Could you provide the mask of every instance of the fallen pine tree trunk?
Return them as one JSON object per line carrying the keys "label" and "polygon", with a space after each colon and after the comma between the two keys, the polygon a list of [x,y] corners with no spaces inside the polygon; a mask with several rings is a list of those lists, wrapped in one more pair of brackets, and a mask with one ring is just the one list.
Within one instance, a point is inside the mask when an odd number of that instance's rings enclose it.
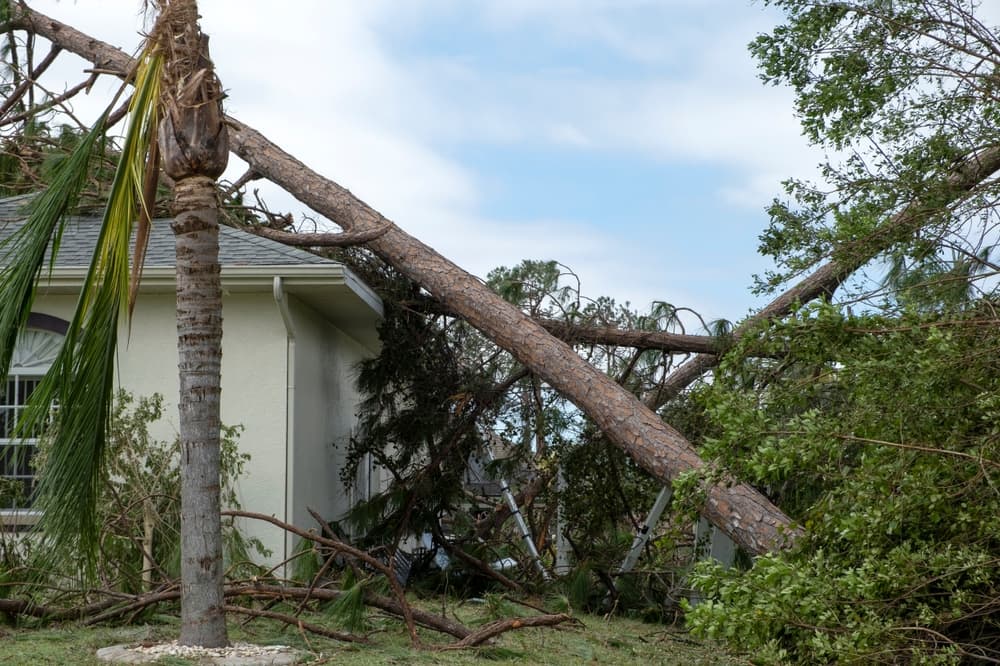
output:
{"label": "fallen pine tree trunk", "polygon": [[[592,419],[605,436],[653,476],[666,484],[689,471],[709,471],[689,441],[613,380],[583,360],[571,347],[555,338],[538,323],[491,291],[480,281],[404,231],[335,182],[321,176],[250,127],[229,116],[230,146],[255,172],[277,184],[305,204],[351,233],[373,233],[367,247],[505,350],[575,404]],[[749,553],[760,554],[787,546],[800,531],[766,496],[748,484],[727,477],[705,487],[702,514]],[[12,17],[6,29],[25,29],[104,68],[126,76],[132,60],[123,52],[33,10],[22,4],[11,5]]]}

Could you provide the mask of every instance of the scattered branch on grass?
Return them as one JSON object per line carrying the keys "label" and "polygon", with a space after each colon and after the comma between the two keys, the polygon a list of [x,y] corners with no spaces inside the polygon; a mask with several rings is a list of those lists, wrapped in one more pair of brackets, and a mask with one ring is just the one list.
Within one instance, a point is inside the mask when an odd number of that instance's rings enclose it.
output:
{"label": "scattered branch on grass", "polygon": [[[240,586],[231,590],[245,596],[264,597],[273,597],[285,599],[298,599],[307,597],[324,600],[337,600],[343,593],[339,590],[320,588],[310,589],[301,587],[288,587],[277,585],[257,585]],[[461,639],[471,634],[471,630],[459,623],[441,616],[413,608],[411,611],[415,622],[423,627]],[[365,590],[363,600],[366,605],[376,608],[396,617],[403,618],[403,609],[395,599]]]}
{"label": "scattered branch on grass", "polygon": [[295,626],[302,630],[339,641],[370,644],[367,638],[348,633],[333,631],[319,625],[306,622],[294,616],[267,610],[261,610],[227,604],[224,608],[227,613],[234,613],[247,615],[251,617],[259,617],[271,619]]}
{"label": "scattered branch on grass", "polygon": [[93,613],[98,613],[120,602],[118,598],[112,598],[79,607],[62,608],[46,605],[41,605],[31,600],[17,599],[0,599],[0,612],[16,616],[22,616],[31,617],[48,621],[61,621],[86,617]]}
{"label": "scattered branch on grass", "polygon": [[465,638],[439,649],[444,650],[451,650],[464,649],[481,645],[487,641],[508,631],[524,628],[554,626],[567,622],[573,622],[583,625],[580,621],[566,614],[556,614],[552,615],[543,615],[521,618],[509,618],[495,621],[485,625]]}
{"label": "scattered branch on grass", "polygon": [[[412,610],[405,598],[405,592],[397,580],[390,565],[385,564],[363,551],[344,543],[330,535],[328,530],[323,530],[330,536],[320,536],[312,532],[302,529],[271,516],[253,512],[231,510],[222,512],[222,516],[227,516],[247,518],[268,522],[286,531],[324,546],[359,560],[385,576],[398,602],[408,629],[412,644],[418,647],[421,643],[419,637],[416,632]],[[310,507],[306,509],[320,525],[327,525],[326,521]]]}

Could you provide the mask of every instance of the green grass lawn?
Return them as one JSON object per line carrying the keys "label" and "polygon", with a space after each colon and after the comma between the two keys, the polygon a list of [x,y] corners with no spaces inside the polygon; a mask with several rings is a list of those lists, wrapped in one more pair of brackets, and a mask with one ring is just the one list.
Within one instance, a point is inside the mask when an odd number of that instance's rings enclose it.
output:
{"label": "green grass lawn", "polygon": [[[304,662],[314,664],[349,663],[353,665],[456,664],[504,663],[557,665],[569,664],[643,664],[730,665],[742,662],[717,646],[697,643],[678,631],[625,618],[578,615],[579,623],[553,628],[522,629],[503,634],[486,648],[458,651],[439,651],[432,648],[448,643],[450,638],[431,632],[422,632],[421,637],[430,647],[418,650],[411,647],[404,626],[396,619],[373,613],[369,617],[367,633],[373,645],[345,644],[308,634],[270,620],[254,619],[245,625],[239,617],[231,620],[230,639],[236,641],[289,645],[305,652]],[[0,625],[0,664],[95,665],[95,650],[106,646],[173,639],[178,633],[178,619],[169,615],[154,615],[137,625],[89,627],[73,624],[32,628]],[[444,612],[470,626],[475,626],[489,620],[483,607],[466,603],[447,607]],[[313,613],[304,620],[333,627],[330,620],[321,614]],[[166,658],[156,663],[173,666],[197,663],[177,658]],[[432,606],[419,604],[430,611]]]}

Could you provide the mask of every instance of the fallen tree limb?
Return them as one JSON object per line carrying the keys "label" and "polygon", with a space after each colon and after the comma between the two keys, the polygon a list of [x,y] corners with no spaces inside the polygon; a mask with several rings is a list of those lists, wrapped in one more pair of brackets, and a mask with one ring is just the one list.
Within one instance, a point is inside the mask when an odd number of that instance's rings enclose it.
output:
{"label": "fallen tree limb", "polygon": [[646,350],[656,350],[672,353],[702,353],[716,355],[722,354],[731,343],[729,340],[712,336],[671,333],[664,331],[648,331],[637,329],[622,329],[615,327],[590,324],[583,322],[570,322],[548,319],[537,319],[540,325],[556,337],[570,344],[595,344],[628,347]]}
{"label": "fallen tree limb", "polygon": [[[414,645],[419,647],[420,641],[415,629],[412,609],[406,601],[405,592],[396,578],[391,566],[385,564],[363,551],[333,538],[321,536],[280,520],[272,516],[253,512],[231,510],[221,512],[221,515],[254,519],[270,523],[286,531],[355,558],[383,574],[395,596]],[[307,509],[321,525],[326,525],[325,520],[311,509]]]}
{"label": "fallen tree limb", "polygon": [[487,641],[503,633],[513,630],[532,627],[555,626],[567,622],[579,622],[567,614],[557,614],[553,615],[544,615],[519,618],[509,618],[495,621],[485,625],[465,638],[439,649],[448,650],[464,649],[481,645]]}
{"label": "fallen tree limb", "polygon": [[20,599],[0,598],[0,612],[18,616],[18,615],[50,621],[61,621],[79,619],[83,618],[93,613],[98,613],[112,607],[121,602],[121,598],[112,598],[78,607],[65,608],[41,605],[31,600]]}
{"label": "fallen tree limb", "polygon": [[[30,600],[16,599],[0,599],[0,613],[29,617],[49,621],[83,620],[86,626],[103,622],[145,609],[156,604],[180,600],[180,589],[174,589],[142,595],[117,595],[113,598],[79,607],[57,608],[38,604]],[[273,584],[226,585],[224,592],[226,599],[239,597],[275,599],[304,599],[337,600],[343,595],[342,591],[323,588],[292,587]],[[461,639],[471,634],[471,630],[459,623],[441,616],[414,608],[410,610],[415,622],[423,627]],[[395,599],[365,591],[364,604],[403,619],[405,611]]]}
{"label": "fallen tree limb", "polygon": [[[651,331],[639,329],[627,329],[595,323],[584,319],[570,321],[539,317],[532,318],[554,336],[570,344],[587,344],[629,347],[645,350],[656,350],[668,353],[694,353],[723,354],[733,343],[728,337],[672,333],[665,331]],[[404,300],[402,305],[420,312],[456,316],[456,314],[443,306],[439,301],[426,297]]]}
{"label": "fallen tree limb", "polygon": [[239,225],[239,229],[288,245],[303,247],[344,247],[363,244],[380,237],[388,231],[390,227],[378,228],[355,232],[327,233],[304,233],[283,231],[263,225]]}
{"label": "fallen tree limb", "polygon": [[[797,305],[807,303],[825,294],[832,294],[844,280],[867,262],[922,227],[926,219],[971,190],[1000,170],[1000,147],[994,146],[969,156],[947,175],[933,207],[918,201],[910,203],[871,234],[835,250],[833,258],[777,297],[761,310],[741,323],[731,334],[734,342],[762,322],[786,315]],[[664,383],[645,397],[643,402],[654,411],[667,403],[719,362],[719,356],[702,353],[688,360],[667,377]]]}
{"label": "fallen tree limb", "polygon": [[[154,593],[131,597],[131,601],[119,606],[109,608],[103,612],[85,619],[82,623],[86,626],[97,624],[131,613],[139,612],[150,606],[163,602],[174,601],[180,598],[180,590],[174,585],[173,588]],[[123,602],[120,598],[114,600],[116,604]]]}
{"label": "fallen tree limb", "polygon": [[15,89],[10,92],[5,100],[0,106],[0,119],[3,119],[13,106],[17,104],[24,96],[31,86],[35,85],[35,80],[51,65],[62,50],[58,45],[53,45],[44,58],[28,72],[26,77],[19,83]]}
{"label": "fallen tree limb", "polygon": [[[320,588],[310,589],[302,587],[290,587],[275,585],[255,584],[229,588],[235,593],[247,596],[273,597],[301,599],[307,595],[311,598],[326,600],[337,600],[343,593],[339,590]],[[470,629],[459,623],[444,617],[412,607],[411,611],[415,622],[421,626],[462,639],[472,633]],[[403,609],[395,599],[366,591],[363,596],[365,604],[403,619]]]}
{"label": "fallen tree limb", "polygon": [[226,612],[246,615],[252,617],[259,617],[277,620],[310,632],[314,634],[341,641],[368,644],[372,643],[367,638],[348,633],[331,630],[316,624],[303,621],[294,616],[267,610],[261,610],[226,604],[224,608]]}

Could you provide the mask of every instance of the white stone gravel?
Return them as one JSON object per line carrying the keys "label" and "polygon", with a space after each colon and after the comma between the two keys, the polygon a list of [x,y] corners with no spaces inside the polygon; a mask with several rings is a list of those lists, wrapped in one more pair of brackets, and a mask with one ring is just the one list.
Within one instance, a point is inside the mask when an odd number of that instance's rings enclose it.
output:
{"label": "white stone gravel", "polygon": [[99,661],[111,663],[130,664],[153,663],[162,657],[173,656],[219,666],[280,666],[296,664],[299,656],[292,647],[279,645],[262,646],[246,643],[235,643],[225,648],[206,648],[180,645],[175,641],[147,645],[114,646],[97,650],[97,657]]}

